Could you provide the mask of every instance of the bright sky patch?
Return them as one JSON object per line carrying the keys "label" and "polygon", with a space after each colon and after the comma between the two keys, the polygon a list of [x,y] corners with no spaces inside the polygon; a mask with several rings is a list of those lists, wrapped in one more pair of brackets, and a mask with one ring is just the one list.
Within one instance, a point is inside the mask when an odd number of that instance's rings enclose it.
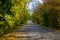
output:
{"label": "bright sky patch", "polygon": [[33,13],[33,8],[40,3],[41,4],[44,2],[41,0],[29,0],[31,1],[27,4],[27,8],[29,13]]}

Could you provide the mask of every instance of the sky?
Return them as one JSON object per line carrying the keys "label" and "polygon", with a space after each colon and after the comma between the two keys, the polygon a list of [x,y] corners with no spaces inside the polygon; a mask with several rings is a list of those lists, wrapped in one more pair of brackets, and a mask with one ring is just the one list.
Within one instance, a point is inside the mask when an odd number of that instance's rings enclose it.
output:
{"label": "sky", "polygon": [[26,5],[29,13],[32,14],[33,12],[34,7],[38,5],[38,4],[42,4],[44,2],[41,0],[29,0],[29,4],[28,2],[27,5]]}

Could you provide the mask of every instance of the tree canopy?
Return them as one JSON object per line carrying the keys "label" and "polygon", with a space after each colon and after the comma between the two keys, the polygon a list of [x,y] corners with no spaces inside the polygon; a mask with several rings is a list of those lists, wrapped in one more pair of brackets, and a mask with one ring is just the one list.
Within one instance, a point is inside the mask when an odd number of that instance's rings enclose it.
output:
{"label": "tree canopy", "polygon": [[33,15],[32,16],[34,22],[40,24],[40,25],[49,27],[54,28],[60,28],[60,0],[45,0],[47,1],[42,4],[42,6],[40,3],[38,7],[35,7],[37,8],[33,10],[35,10]]}
{"label": "tree canopy", "polygon": [[0,0],[0,36],[6,33],[10,32],[11,29],[16,28],[19,26],[21,26],[21,24],[27,23],[27,19],[28,20],[30,16],[26,9],[26,3],[29,1],[27,0]]}

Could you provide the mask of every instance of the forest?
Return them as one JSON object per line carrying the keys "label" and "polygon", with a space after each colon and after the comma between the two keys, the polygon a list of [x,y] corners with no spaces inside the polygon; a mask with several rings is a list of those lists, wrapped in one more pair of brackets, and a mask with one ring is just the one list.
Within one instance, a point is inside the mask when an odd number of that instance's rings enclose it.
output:
{"label": "forest", "polygon": [[35,6],[34,13],[32,15],[33,22],[38,24],[42,26],[45,26],[49,28],[55,28],[60,29],[60,0],[47,0],[43,1],[43,4],[39,4],[36,8]]}
{"label": "forest", "polygon": [[43,0],[43,4],[37,4],[39,5],[35,7],[32,15],[30,17],[30,15],[26,7],[26,3],[30,0],[8,0],[10,1],[6,0],[0,0],[0,37],[4,35],[5,34],[9,33],[10,32],[14,29],[19,28],[21,28],[24,23],[25,25],[28,21],[28,20],[32,19],[33,22],[40,25],[41,26],[43,26],[49,28],[60,29],[60,0],[47,0],[44,2]]}

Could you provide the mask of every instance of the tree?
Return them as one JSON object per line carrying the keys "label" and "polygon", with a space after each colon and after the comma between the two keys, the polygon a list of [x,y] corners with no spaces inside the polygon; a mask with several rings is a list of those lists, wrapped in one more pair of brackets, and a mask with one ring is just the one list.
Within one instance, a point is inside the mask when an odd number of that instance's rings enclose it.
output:
{"label": "tree", "polygon": [[[10,32],[11,29],[16,28],[18,28],[16,27],[23,25],[20,23],[24,22],[24,24],[26,20],[27,21],[29,17],[30,16],[26,16],[29,15],[26,9],[26,2],[27,4],[28,0],[8,0],[10,1],[6,0],[0,0],[0,20],[1,18],[0,23],[0,36],[6,33]],[[25,18],[26,18],[26,19],[25,20]]]}
{"label": "tree", "polygon": [[[40,22],[41,25],[43,23],[43,25],[48,27],[52,27],[52,28],[59,28],[60,27],[60,14],[59,14],[60,12],[59,11],[60,11],[60,0],[46,0],[46,2],[43,3],[43,5],[39,5],[39,7],[36,9],[36,11],[34,11],[34,14],[32,15],[33,18],[39,22]],[[34,15],[36,15],[40,17],[37,17],[37,20],[36,17]],[[43,19],[43,20],[40,19]],[[42,21],[40,22],[40,21]],[[41,23],[41,22],[43,22]]]}

